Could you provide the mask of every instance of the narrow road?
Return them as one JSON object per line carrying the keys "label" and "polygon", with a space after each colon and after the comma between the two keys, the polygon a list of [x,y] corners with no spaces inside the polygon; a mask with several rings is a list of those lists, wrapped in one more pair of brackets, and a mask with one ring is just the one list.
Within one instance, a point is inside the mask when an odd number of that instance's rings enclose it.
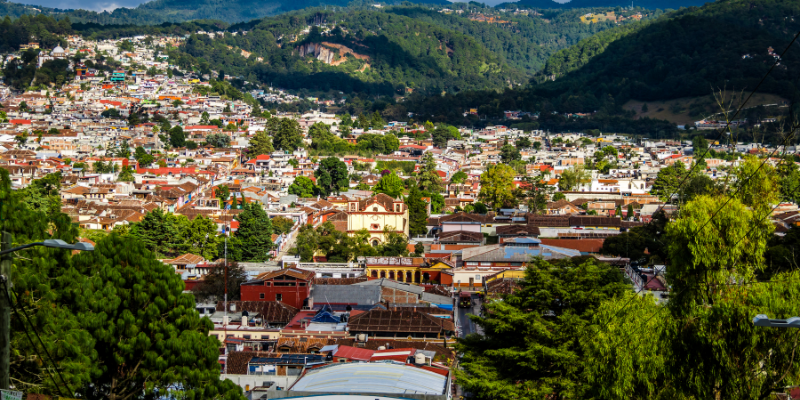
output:
{"label": "narrow road", "polygon": [[275,259],[276,261],[280,261],[282,257],[288,255],[288,251],[294,246],[296,240],[298,230],[293,233],[289,238],[286,244],[284,245],[282,250],[278,253]]}
{"label": "narrow road", "polygon": [[473,307],[464,308],[458,307],[457,312],[457,323],[460,328],[459,337],[464,337],[471,333],[482,333],[479,327],[474,324],[467,316],[471,314],[480,315],[481,303],[477,295],[473,293],[472,297]]}

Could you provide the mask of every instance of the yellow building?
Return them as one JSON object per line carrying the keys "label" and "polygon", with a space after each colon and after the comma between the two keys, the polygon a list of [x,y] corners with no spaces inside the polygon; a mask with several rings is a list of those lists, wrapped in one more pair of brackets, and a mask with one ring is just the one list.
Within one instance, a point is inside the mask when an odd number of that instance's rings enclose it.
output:
{"label": "yellow building", "polygon": [[362,200],[349,200],[347,207],[347,233],[352,234],[365,228],[370,234],[369,243],[376,246],[386,241],[386,230],[409,236],[409,211],[402,198],[393,199],[387,195],[381,193],[371,198]]}
{"label": "yellow building", "polygon": [[452,284],[452,275],[442,273],[453,268],[446,263],[438,260],[433,261],[420,257],[366,257],[365,264],[366,265],[365,272],[367,277],[374,278],[386,278],[402,282],[414,284],[435,282],[439,284],[448,285]]}

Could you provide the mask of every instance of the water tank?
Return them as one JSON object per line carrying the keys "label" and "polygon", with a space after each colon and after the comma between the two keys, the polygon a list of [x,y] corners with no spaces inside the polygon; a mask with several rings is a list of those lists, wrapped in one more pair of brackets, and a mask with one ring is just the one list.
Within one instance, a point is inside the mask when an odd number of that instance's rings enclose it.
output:
{"label": "water tank", "polygon": [[385,350],[386,349],[385,346],[380,346],[376,349],[380,351],[382,350]]}
{"label": "water tank", "polygon": [[424,354],[420,352],[415,355],[415,364],[424,364],[426,363],[426,359],[425,354]]}
{"label": "water tank", "polygon": [[365,334],[358,334],[356,337],[357,341],[366,342],[367,340],[367,335]]}

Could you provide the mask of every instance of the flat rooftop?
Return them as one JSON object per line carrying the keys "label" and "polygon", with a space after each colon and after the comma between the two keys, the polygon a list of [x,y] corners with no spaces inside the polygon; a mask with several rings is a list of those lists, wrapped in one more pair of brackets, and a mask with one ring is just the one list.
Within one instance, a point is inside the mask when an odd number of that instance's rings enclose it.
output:
{"label": "flat rooftop", "polygon": [[416,367],[395,363],[378,363],[356,363],[336,364],[309,370],[288,390],[292,392],[339,393],[365,393],[398,394],[411,395],[415,394],[426,395],[443,395],[447,389],[447,376],[442,375]]}

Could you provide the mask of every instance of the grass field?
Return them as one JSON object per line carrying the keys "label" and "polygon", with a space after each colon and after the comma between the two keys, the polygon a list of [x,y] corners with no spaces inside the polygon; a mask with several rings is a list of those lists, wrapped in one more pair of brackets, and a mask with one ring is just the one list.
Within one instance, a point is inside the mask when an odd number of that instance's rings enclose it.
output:
{"label": "grass field", "polygon": [[[700,97],[683,98],[664,101],[645,102],[634,100],[627,102],[623,107],[628,110],[636,111],[636,118],[647,117],[666,120],[681,125],[700,120],[707,117],[711,118],[721,110],[712,95]],[[763,105],[781,104],[787,100],[776,95],[763,93],[755,93],[746,105],[747,108]],[[741,93],[726,92],[726,102],[730,102],[732,96],[734,96],[734,107],[737,107],[741,98]],[[647,111],[643,113],[642,106],[647,103]]]}

